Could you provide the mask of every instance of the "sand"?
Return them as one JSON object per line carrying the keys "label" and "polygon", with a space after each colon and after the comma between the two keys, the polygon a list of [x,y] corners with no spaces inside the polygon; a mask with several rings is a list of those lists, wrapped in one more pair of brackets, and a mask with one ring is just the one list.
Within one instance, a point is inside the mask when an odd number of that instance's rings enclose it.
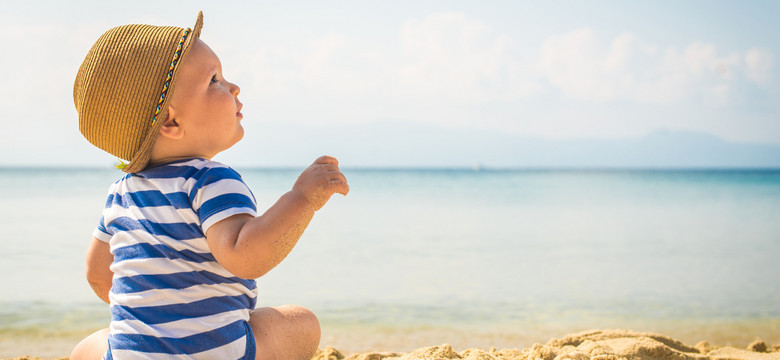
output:
{"label": "sand", "polygon": [[319,351],[313,359],[318,360],[369,360],[392,359],[402,360],[423,359],[427,360],[450,359],[479,360],[568,360],[604,360],[635,359],[639,360],[672,359],[722,360],[731,359],[759,360],[780,359],[780,345],[769,346],[761,341],[756,341],[749,345],[747,349],[739,349],[731,347],[718,347],[703,341],[691,347],[665,335],[637,332],[626,330],[591,330],[566,336],[560,339],[553,339],[543,345],[538,343],[527,349],[468,349],[457,353],[450,345],[444,345],[422,348],[406,353],[368,352],[346,356],[337,350],[329,347]]}
{"label": "sand", "polygon": [[[545,344],[536,344],[526,349],[469,349],[457,352],[449,344],[420,348],[407,353],[383,352],[366,352],[354,354],[344,354],[340,351],[331,347],[319,350],[312,360],[411,360],[415,359],[426,360],[448,360],[452,359],[473,360],[617,360],[624,359],[647,360],[665,359],[686,360],[780,360],[780,344],[769,345],[759,340],[754,341],[744,349],[716,346],[703,341],[691,346],[664,335],[623,330],[589,330],[549,341]],[[12,360],[40,360],[40,358],[22,356]],[[63,357],[56,360],[68,359]]]}
{"label": "sand", "polygon": [[447,359],[482,360],[534,360],[538,359],[549,360],[601,360],[634,359],[642,360],[663,359],[780,359],[780,344],[770,347],[760,341],[750,344],[746,350],[729,347],[719,347],[703,342],[690,346],[666,336],[650,333],[643,333],[625,330],[592,330],[570,335],[560,339],[552,339],[546,344],[537,344],[525,349],[468,349],[457,353],[449,344],[422,348],[406,353],[370,352],[346,356],[337,350],[329,347],[318,352],[313,360],[368,360],[391,359],[405,360],[420,359],[430,360]]}

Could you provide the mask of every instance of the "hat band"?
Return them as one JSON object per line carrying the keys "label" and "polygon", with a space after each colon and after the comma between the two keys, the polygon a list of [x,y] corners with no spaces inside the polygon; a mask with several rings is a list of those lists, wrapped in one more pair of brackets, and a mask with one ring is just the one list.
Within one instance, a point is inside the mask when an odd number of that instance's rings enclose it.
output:
{"label": "hat band", "polygon": [[155,123],[160,112],[161,112],[163,103],[168,91],[170,83],[172,79],[174,71],[180,57],[183,46],[186,40],[188,34],[190,33],[191,29],[187,28],[184,32],[180,39],[172,59],[160,97],[158,103],[152,122],[153,125]]}

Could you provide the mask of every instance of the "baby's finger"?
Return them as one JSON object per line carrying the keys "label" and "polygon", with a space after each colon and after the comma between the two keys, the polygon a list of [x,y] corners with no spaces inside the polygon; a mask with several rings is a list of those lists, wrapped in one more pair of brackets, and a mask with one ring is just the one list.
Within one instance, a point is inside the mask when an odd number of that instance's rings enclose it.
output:
{"label": "baby's finger", "polygon": [[320,157],[316,160],[315,160],[314,164],[332,164],[336,166],[338,166],[338,160],[334,157],[326,155]]}
{"label": "baby's finger", "polygon": [[324,169],[330,173],[335,172],[339,172],[340,170],[337,165],[336,165],[328,163],[326,164],[316,164],[319,166]]}
{"label": "baby's finger", "polygon": [[348,184],[347,184],[345,180],[339,179],[333,179],[329,181],[329,187],[334,193],[338,193],[346,196],[348,193],[350,189]]}
{"label": "baby's finger", "polygon": [[340,172],[331,172],[329,175],[329,177],[330,181],[337,180],[339,180],[345,183],[348,183],[346,178],[344,174]]}

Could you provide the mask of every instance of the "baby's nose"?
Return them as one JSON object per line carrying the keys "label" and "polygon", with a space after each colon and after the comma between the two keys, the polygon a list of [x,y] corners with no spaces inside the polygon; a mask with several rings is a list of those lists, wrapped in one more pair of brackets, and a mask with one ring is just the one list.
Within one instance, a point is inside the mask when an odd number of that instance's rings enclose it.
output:
{"label": "baby's nose", "polygon": [[233,83],[230,83],[231,88],[230,89],[231,93],[235,96],[238,96],[240,92],[240,87],[237,85]]}

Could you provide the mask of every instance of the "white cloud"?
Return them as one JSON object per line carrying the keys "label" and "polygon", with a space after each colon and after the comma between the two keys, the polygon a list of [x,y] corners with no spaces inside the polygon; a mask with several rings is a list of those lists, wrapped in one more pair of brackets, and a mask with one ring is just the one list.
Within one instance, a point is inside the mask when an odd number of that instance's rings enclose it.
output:
{"label": "white cloud", "polygon": [[629,73],[625,68],[626,64],[632,55],[631,47],[635,41],[631,34],[626,34],[614,40],[610,49],[602,47],[597,38],[596,34],[589,28],[583,28],[558,36],[552,36],[546,39],[541,47],[538,62],[539,74],[548,80],[552,86],[560,90],[565,96],[579,100],[596,101],[604,101],[611,100],[621,93],[620,88],[629,85],[633,82]]}
{"label": "white cloud", "polygon": [[488,24],[461,13],[435,13],[422,18],[410,19],[401,24],[397,43],[378,43],[350,34],[329,33],[290,42],[273,44],[242,55],[241,67],[251,66],[245,74],[264,96],[296,95],[360,97],[381,107],[381,102],[394,102],[399,106],[425,101],[477,105],[495,102],[527,101],[543,94],[598,104],[621,101],[644,104],[675,103],[705,99],[727,103],[740,81],[766,82],[771,74],[773,57],[769,50],[753,49],[745,53],[724,53],[713,43],[693,42],[682,48],[647,43],[628,31],[607,40],[589,27],[547,37],[539,48],[516,49],[511,36],[499,33]]}
{"label": "white cloud", "polygon": [[[336,32],[320,34],[296,34],[301,38],[269,40],[250,51],[241,48],[225,50],[224,54],[234,58],[235,65],[225,67],[239,69],[247,113],[260,108],[261,118],[321,126],[394,120],[452,127],[485,128],[550,137],[603,136],[636,136],[660,127],[698,129],[724,135],[733,134],[739,124],[729,125],[725,119],[708,122],[719,109],[731,109],[746,96],[744,82],[764,80],[771,74],[772,55],[768,50],[726,51],[716,43],[700,41],[678,46],[649,42],[628,31],[608,38],[591,28],[583,28],[539,38],[535,41],[517,42],[488,23],[463,13],[433,13],[399,23],[397,36],[378,39],[355,32]],[[632,112],[643,112],[642,121],[635,115],[625,116]]]}
{"label": "white cloud", "polygon": [[[510,37],[498,33],[487,24],[460,13],[437,13],[418,19],[410,19],[400,24],[397,38],[383,41],[361,37],[354,33],[327,33],[294,41],[278,42],[243,53],[234,59],[226,58],[225,62],[234,62],[247,70],[241,74],[243,95],[256,94],[270,117],[284,117],[307,123],[350,123],[390,118],[452,126],[473,124],[477,114],[469,114],[473,107],[495,101],[510,102],[539,93],[541,88],[531,69],[520,61],[513,53],[513,45]],[[293,100],[307,106],[292,106]]]}
{"label": "white cloud", "polygon": [[[553,87],[570,99],[600,103],[612,101],[628,100],[640,103],[666,103],[691,100],[701,96],[713,96],[716,100],[725,101],[739,70],[743,68],[742,55],[737,53],[721,54],[714,44],[694,42],[681,51],[673,47],[668,47],[660,51],[657,45],[644,43],[629,32],[616,37],[606,47],[591,28],[583,28],[561,35],[551,36],[545,40],[540,51],[538,66],[541,75],[545,77]],[[771,65],[771,58],[764,53],[752,51],[745,55],[753,61],[753,65],[748,64],[747,70],[751,80],[765,79]]]}
{"label": "white cloud", "polygon": [[436,13],[419,20],[415,19],[408,20],[401,26],[400,39],[403,55],[398,72],[397,86],[401,91],[424,97],[445,97],[461,101],[476,102],[499,100],[511,100],[537,93],[539,88],[534,79],[523,73],[523,64],[512,53],[512,41],[510,37],[497,33],[486,23],[471,18],[461,13]]}
{"label": "white cloud", "polygon": [[746,65],[746,75],[749,80],[761,84],[767,83],[771,79],[773,64],[773,57],[770,51],[763,49],[753,48],[746,53],[744,57]]}
{"label": "white cloud", "polygon": [[340,84],[337,90],[359,93],[376,86],[391,90],[402,96],[444,97],[474,102],[497,99],[513,99],[538,92],[538,86],[531,78],[531,74],[512,53],[512,41],[508,36],[496,33],[489,25],[460,13],[436,13],[421,19],[409,19],[400,26],[397,43],[374,43],[370,40],[342,34],[325,34],[309,39],[302,43],[282,44],[276,47],[257,49],[243,57],[262,63],[255,66],[254,77],[270,78],[284,75],[285,79],[311,90],[336,90],[330,86]]}

